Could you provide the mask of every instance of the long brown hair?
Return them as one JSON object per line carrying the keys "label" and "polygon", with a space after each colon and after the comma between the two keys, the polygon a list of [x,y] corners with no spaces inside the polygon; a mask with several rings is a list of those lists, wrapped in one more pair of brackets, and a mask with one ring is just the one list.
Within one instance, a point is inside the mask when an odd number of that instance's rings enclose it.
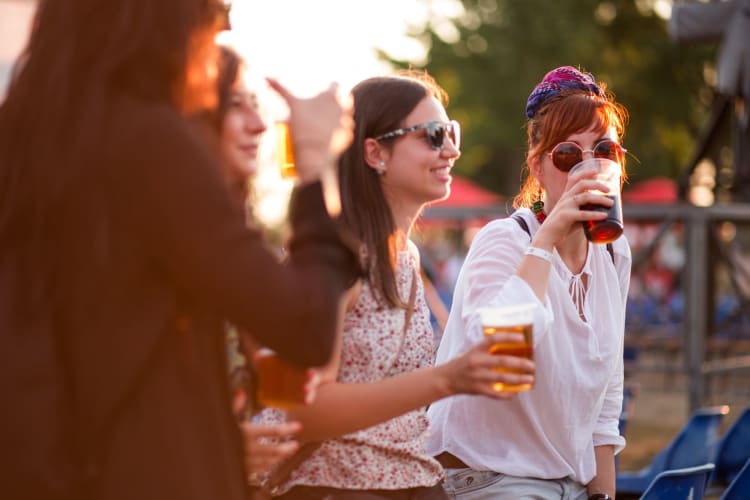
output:
{"label": "long brown hair", "polygon": [[[209,143],[219,152],[222,139],[224,120],[232,105],[232,99],[235,92],[235,85],[245,68],[245,62],[235,50],[224,46],[218,46],[218,52],[216,77],[214,82],[215,105],[200,109],[191,119],[201,132],[206,136]],[[249,183],[245,177],[239,178],[232,174],[232,169],[222,160],[221,162],[223,173],[229,184],[230,190],[234,199],[246,207],[248,217],[254,217],[248,199],[251,194]]]}
{"label": "long brown hair", "polygon": [[124,92],[187,111],[212,104],[212,60],[215,34],[222,25],[221,14],[223,5],[217,0],[39,0],[28,43],[15,65],[5,101],[0,108],[0,242],[23,246],[25,287],[49,281],[50,269],[44,270],[42,262],[54,268],[55,253],[52,239],[60,206],[69,198],[96,195],[80,192],[81,179],[96,179],[101,166],[91,159],[88,152],[98,144],[114,93]]}
{"label": "long brown hair", "polygon": [[236,51],[230,48],[221,45],[219,48],[217,71],[215,82],[216,96],[216,105],[207,110],[207,118],[214,129],[217,133],[221,133],[223,125],[223,121],[231,105],[231,100],[237,80],[244,69],[244,61]]}
{"label": "long brown hair", "polygon": [[[342,219],[363,244],[365,249],[365,264],[371,282],[391,307],[406,307],[399,296],[394,271],[397,248],[396,242],[397,228],[378,175],[365,161],[364,139],[375,137],[404,126],[404,120],[426,96],[436,97],[444,105],[447,101],[447,95],[431,76],[424,72],[406,70],[393,76],[375,77],[361,82],[353,88],[355,115],[354,141],[339,159],[339,171],[342,201]],[[389,142],[383,141],[383,147],[390,147]]]}
{"label": "long brown hair", "polygon": [[[528,167],[528,161],[533,158],[539,158],[570,135],[588,130],[593,122],[595,131],[602,133],[614,128],[619,140],[624,134],[628,119],[627,110],[620,104],[614,101],[614,97],[608,92],[606,99],[581,90],[570,89],[549,100],[539,110],[527,123],[527,144],[528,148],[526,170],[527,177],[520,191],[513,201],[514,208],[531,206],[538,196],[541,186]],[[623,183],[626,179],[625,160],[623,157],[621,180]],[[606,92],[606,85],[600,81],[598,85]]]}

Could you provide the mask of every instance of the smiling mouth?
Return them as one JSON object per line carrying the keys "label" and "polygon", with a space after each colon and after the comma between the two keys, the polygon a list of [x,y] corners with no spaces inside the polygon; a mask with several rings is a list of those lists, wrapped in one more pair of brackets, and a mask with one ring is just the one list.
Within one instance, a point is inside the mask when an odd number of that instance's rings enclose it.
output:
{"label": "smiling mouth", "polygon": [[438,167],[431,169],[430,170],[430,171],[435,172],[441,172],[450,173],[451,167],[449,166],[440,166],[442,167]]}

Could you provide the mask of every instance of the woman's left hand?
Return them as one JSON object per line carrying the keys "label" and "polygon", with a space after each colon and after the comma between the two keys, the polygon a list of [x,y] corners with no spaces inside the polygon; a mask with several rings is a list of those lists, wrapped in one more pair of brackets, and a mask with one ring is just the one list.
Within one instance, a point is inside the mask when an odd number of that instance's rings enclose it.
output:
{"label": "woman's left hand", "polygon": [[292,438],[301,430],[301,425],[298,421],[279,424],[259,424],[246,422],[239,425],[243,436],[245,455],[245,466],[247,477],[256,477],[269,471],[278,464],[292,455],[299,449],[299,443]]}

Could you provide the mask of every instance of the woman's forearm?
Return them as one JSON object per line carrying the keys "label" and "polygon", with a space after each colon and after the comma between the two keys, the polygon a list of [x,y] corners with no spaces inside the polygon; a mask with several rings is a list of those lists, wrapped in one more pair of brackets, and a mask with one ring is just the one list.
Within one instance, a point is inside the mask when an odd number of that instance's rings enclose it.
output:
{"label": "woman's forearm", "polygon": [[332,438],[370,427],[454,394],[475,394],[499,400],[509,399],[518,395],[511,391],[497,391],[492,387],[497,383],[512,384],[533,383],[534,363],[530,360],[516,356],[491,354],[490,350],[493,344],[500,342],[520,342],[523,337],[519,333],[503,332],[484,339],[459,356],[446,363],[423,368],[378,381],[363,383],[339,383],[330,378],[320,386],[314,403],[289,413],[290,417],[302,423],[301,440],[318,440]]}
{"label": "woman's forearm", "polygon": [[298,436],[301,441],[317,441],[336,437],[372,426],[408,412],[425,406],[436,400],[449,395],[450,390],[442,374],[446,365],[438,367],[428,367],[375,382],[359,383],[344,383],[332,382],[321,385],[312,404],[296,410],[289,411],[289,418],[302,422],[302,429]]}
{"label": "woman's forearm", "polygon": [[614,454],[614,445],[602,445],[594,447],[597,473],[595,477],[587,486],[589,495],[597,493],[607,493],[611,498],[615,499],[615,477]]}

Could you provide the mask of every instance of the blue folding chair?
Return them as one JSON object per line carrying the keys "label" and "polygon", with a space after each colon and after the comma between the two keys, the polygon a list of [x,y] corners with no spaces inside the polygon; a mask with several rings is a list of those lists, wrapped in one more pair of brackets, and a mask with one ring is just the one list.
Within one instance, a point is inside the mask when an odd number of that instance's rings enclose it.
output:
{"label": "blue folding chair", "polygon": [[749,458],[734,479],[729,485],[720,498],[720,500],[747,500],[750,496],[750,460]]}
{"label": "blue folding chair", "polygon": [[723,405],[695,410],[686,424],[670,444],[657,454],[648,466],[636,472],[617,472],[616,479],[616,489],[618,493],[639,495],[643,493],[659,473],[669,470],[690,468],[712,462],[718,440],[718,432],[722,419],[729,411],[729,406]]}
{"label": "blue folding chair", "polygon": [[714,469],[714,465],[710,463],[695,467],[671,470],[662,472],[657,475],[640,498],[640,500],[702,500],[709,475]]}
{"label": "blue folding chair", "polygon": [[750,406],[747,406],[721,438],[716,449],[716,455],[712,461],[716,467],[709,480],[709,490],[716,488],[724,488],[733,481],[750,457]]}

